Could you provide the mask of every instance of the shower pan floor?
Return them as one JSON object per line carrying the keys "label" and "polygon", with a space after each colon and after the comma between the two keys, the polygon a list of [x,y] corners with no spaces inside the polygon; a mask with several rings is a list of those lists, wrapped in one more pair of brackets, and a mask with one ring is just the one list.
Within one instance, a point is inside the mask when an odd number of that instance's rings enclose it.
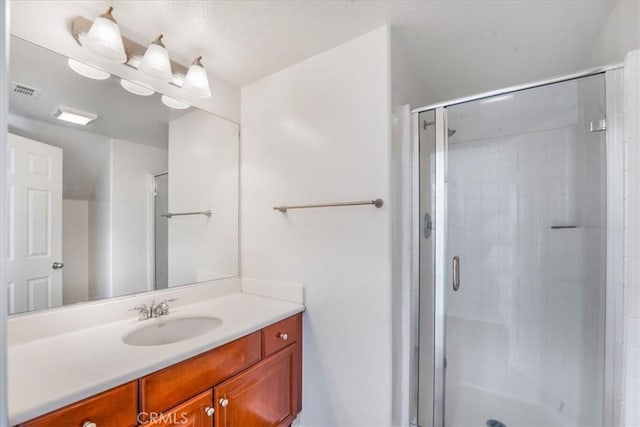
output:
{"label": "shower pan floor", "polygon": [[561,427],[567,425],[540,407],[485,389],[468,384],[463,384],[448,389],[447,394],[450,404],[446,409],[445,420],[446,427],[486,427],[488,420],[498,420],[507,427]]}

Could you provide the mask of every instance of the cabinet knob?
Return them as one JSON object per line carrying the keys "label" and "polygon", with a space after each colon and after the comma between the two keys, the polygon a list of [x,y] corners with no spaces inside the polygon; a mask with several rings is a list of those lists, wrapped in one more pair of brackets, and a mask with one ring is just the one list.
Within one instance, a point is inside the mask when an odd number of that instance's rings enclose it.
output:
{"label": "cabinet knob", "polygon": [[224,398],[220,398],[222,399],[219,399],[219,404],[224,408],[226,408],[229,402],[228,403],[228,399]]}
{"label": "cabinet knob", "polygon": [[86,421],[83,425],[82,427],[97,427],[97,426],[94,422],[88,421]]}
{"label": "cabinet knob", "polygon": [[213,415],[215,411],[213,407],[206,407],[205,410],[206,415],[210,417],[213,416]]}
{"label": "cabinet knob", "polygon": [[283,341],[286,341],[288,339],[288,335],[285,333],[278,333],[278,337]]}

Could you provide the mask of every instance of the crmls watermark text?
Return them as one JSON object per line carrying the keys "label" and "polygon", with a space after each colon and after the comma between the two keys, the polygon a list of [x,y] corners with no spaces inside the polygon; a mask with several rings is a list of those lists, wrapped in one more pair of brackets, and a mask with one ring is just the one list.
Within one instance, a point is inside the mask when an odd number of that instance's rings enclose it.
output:
{"label": "crmls watermark text", "polygon": [[175,424],[188,424],[188,412],[170,413],[166,414],[154,412],[140,412],[137,416],[138,423],[158,422],[162,423]]}

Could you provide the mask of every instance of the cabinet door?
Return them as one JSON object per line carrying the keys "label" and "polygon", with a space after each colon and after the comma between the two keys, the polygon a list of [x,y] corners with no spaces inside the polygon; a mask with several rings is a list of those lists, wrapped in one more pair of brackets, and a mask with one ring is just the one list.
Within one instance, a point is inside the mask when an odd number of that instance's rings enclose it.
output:
{"label": "cabinet door", "polygon": [[146,413],[144,414],[150,422],[144,426],[165,427],[213,427],[213,421],[212,390],[208,390],[181,404],[163,413]]}
{"label": "cabinet door", "polygon": [[293,344],[233,378],[214,388],[215,414],[216,427],[240,427],[244,426],[259,427],[271,427],[288,426],[293,420],[297,414],[297,391],[298,385],[296,363],[296,352],[299,351],[298,344]]}

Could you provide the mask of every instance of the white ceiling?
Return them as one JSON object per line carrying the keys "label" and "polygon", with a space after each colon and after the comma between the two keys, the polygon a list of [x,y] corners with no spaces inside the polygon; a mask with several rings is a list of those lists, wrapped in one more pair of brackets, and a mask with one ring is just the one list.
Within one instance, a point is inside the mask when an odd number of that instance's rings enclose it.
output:
{"label": "white ceiling", "polygon": [[125,36],[145,45],[161,32],[173,58],[186,65],[200,53],[206,67],[215,74],[239,85],[247,84],[386,24],[391,24],[411,57],[412,67],[425,78],[425,90],[431,102],[544,77],[581,68],[615,2],[608,1],[326,1],[297,1],[30,1],[12,2],[12,14],[20,14],[22,20],[31,14],[70,22],[73,17],[80,15],[93,19],[109,5],[115,6],[114,14]]}

